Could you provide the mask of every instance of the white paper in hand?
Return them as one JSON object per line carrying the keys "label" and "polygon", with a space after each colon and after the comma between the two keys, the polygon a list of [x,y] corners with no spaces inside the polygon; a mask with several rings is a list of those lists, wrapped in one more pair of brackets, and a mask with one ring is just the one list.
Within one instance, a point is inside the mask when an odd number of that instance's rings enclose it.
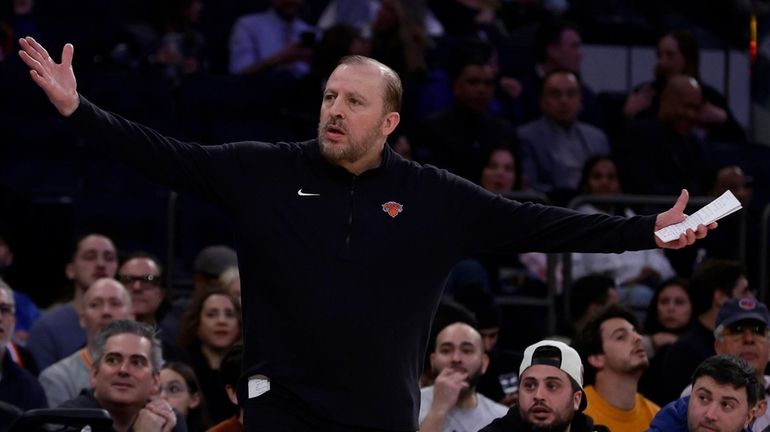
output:
{"label": "white paper in hand", "polygon": [[655,232],[655,234],[662,242],[669,242],[675,240],[688,229],[696,230],[698,225],[707,225],[720,219],[742,208],[740,203],[729,190],[719,197],[688,217],[683,221],[677,224],[671,225]]}

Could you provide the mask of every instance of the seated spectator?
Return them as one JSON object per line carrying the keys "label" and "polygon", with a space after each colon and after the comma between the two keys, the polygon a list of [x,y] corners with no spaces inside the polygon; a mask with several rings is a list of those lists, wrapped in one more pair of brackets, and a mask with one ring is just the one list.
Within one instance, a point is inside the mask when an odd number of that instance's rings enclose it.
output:
{"label": "seated spectator", "polygon": [[630,192],[643,194],[678,195],[684,187],[693,196],[703,193],[701,185],[707,158],[705,144],[702,138],[697,132],[697,112],[702,103],[702,88],[695,79],[686,75],[676,75],[667,79],[666,84],[662,93],[657,115],[632,121],[628,124],[621,152],[625,156],[622,169],[627,175],[625,183]]}
{"label": "seated spectator", "polygon": [[[717,354],[725,354],[741,358],[752,368],[758,380],[765,389],[770,385],[770,377],[763,372],[767,369],[770,358],[770,314],[766,305],[750,298],[728,300],[721,307],[717,316],[715,335],[716,339],[715,350]],[[770,412],[766,411],[758,412],[755,420],[752,424],[752,430],[765,432],[770,424]],[[687,386],[681,396],[689,396],[692,391],[692,386]],[[764,399],[765,405],[770,404],[770,394],[764,392]]]}
{"label": "seated spectator", "polygon": [[149,325],[131,320],[119,320],[109,323],[96,338],[91,376],[91,389],[82,392],[79,396],[63,403],[59,408],[89,408],[104,409],[108,411],[113,421],[113,429],[118,432],[134,431],[151,432],[186,431],[184,420],[180,416],[167,401],[159,396],[160,378],[160,369],[163,360],[160,343],[154,336],[154,330]]}
{"label": "seated spectator", "polygon": [[654,293],[646,314],[643,328],[645,333],[643,343],[651,364],[641,377],[639,384],[639,391],[658,405],[665,405],[666,401],[661,390],[663,360],[669,347],[678,339],[679,335],[689,328],[693,321],[692,305],[687,288],[687,281],[679,278],[672,278],[661,283]]}
{"label": "seated spectator", "polygon": [[583,370],[580,356],[574,349],[560,341],[543,340],[526,348],[519,373],[520,391],[519,402],[504,416],[495,420],[478,432],[498,432],[534,430],[542,430],[580,432],[588,432],[598,430],[606,431],[608,428],[594,429],[593,419],[583,413],[587,405],[585,393],[583,389]]}
{"label": "seated spectator", "polygon": [[13,405],[24,411],[39,408],[44,408],[48,406],[43,389],[33,374],[24,369],[11,359],[11,355],[7,347],[13,335],[15,323],[15,307],[13,291],[4,281],[0,280],[0,401]]}
{"label": "seated spectator", "polygon": [[239,404],[239,398],[237,390],[237,384],[240,377],[242,368],[243,344],[238,341],[226,354],[222,361],[221,369],[223,380],[225,383],[225,390],[231,403],[237,407],[239,414],[223,421],[209,429],[208,432],[243,432],[243,410]]}
{"label": "seated spectator", "polygon": [[467,41],[453,53],[448,69],[451,77],[451,87],[454,98],[453,104],[450,108],[432,114],[423,119],[421,126],[417,129],[414,141],[416,159],[421,162],[434,164],[472,181],[476,180],[483,164],[482,158],[489,149],[500,147],[514,147],[516,140],[515,133],[511,125],[503,119],[492,114],[489,109],[494,94],[495,78],[495,70],[490,62],[492,51],[489,45],[480,41]]}
{"label": "seated spectator", "polygon": [[180,323],[187,309],[189,298],[199,295],[210,286],[219,286],[222,274],[229,268],[238,266],[237,254],[231,247],[223,245],[213,245],[202,248],[196,256],[193,263],[193,292],[189,295],[179,296],[171,300],[170,310],[166,311],[161,323],[162,337],[174,336],[174,340],[169,341],[170,346],[178,346],[180,331]]}
{"label": "seated spectator", "polygon": [[763,396],[764,392],[762,385],[757,379],[751,367],[742,359],[727,355],[715,355],[704,360],[694,371],[691,382],[694,397],[687,396],[672,402],[662,408],[651,423],[648,432],[693,432],[705,430],[717,430],[721,432],[751,432],[750,426],[757,415],[766,409]]}
{"label": "seated spectator", "polygon": [[641,329],[637,320],[631,311],[621,306],[615,305],[606,309],[598,316],[586,324],[573,341],[573,346],[580,353],[584,366],[585,392],[588,403],[585,413],[598,423],[606,426],[612,431],[642,432],[646,430],[660,407],[640,394],[637,389],[639,379],[648,366],[649,361],[642,345]]}
{"label": "seated spectator", "polygon": [[658,40],[656,53],[657,59],[655,66],[655,80],[650,83],[646,83],[636,88],[629,93],[624,106],[624,114],[627,119],[654,116],[658,109],[662,93],[669,78],[679,74],[683,74],[693,77],[698,81],[703,93],[703,101],[697,112],[696,120],[698,125],[707,133],[712,141],[727,142],[741,144],[746,142],[746,134],[729,109],[726,98],[715,89],[701,81],[699,73],[699,49],[696,40],[691,33],[685,30],[674,30],[664,35]]}
{"label": "seated spectator", "polygon": [[512,406],[518,399],[518,370],[522,357],[521,353],[500,348],[497,344],[501,330],[502,312],[494,297],[488,293],[468,286],[454,293],[454,299],[472,311],[477,322],[476,327],[481,335],[483,341],[484,351],[489,359],[486,371],[481,377],[477,385],[477,391],[483,395],[506,406]]}
{"label": "seated spectator", "polygon": [[[591,273],[600,273],[615,278],[621,303],[631,308],[641,321],[653,295],[653,290],[661,281],[675,276],[675,271],[661,249],[639,251],[630,251],[618,254],[600,254],[572,253],[572,277],[578,278]],[[583,168],[579,188],[580,194],[603,196],[610,196],[622,193],[617,167],[611,158],[602,155],[590,157]],[[630,208],[623,206],[583,204],[577,210],[586,213],[604,213],[623,216],[634,216],[635,214]]]}
{"label": "seated spectator", "polygon": [[174,333],[178,327],[175,317],[170,313],[171,305],[166,299],[166,289],[163,285],[163,269],[156,258],[149,254],[141,252],[131,254],[120,266],[116,278],[121,281],[130,293],[135,317],[137,321],[144,322],[159,329],[158,336],[163,344],[164,357],[166,361],[187,360],[186,355],[177,345],[178,332]]}
{"label": "seated spectator", "polygon": [[662,398],[666,403],[678,398],[682,391],[688,385],[688,379],[699,363],[714,354],[716,318],[722,304],[732,298],[738,299],[752,296],[744,270],[737,262],[718,260],[708,260],[697,269],[692,276],[688,290],[692,303],[692,312],[695,317],[690,327],[680,335],[676,342],[669,347],[663,360],[662,378],[659,384],[662,392]]}
{"label": "seated spectator", "polygon": [[87,335],[87,346],[43,370],[38,379],[44,388],[49,407],[56,407],[68,400],[75,398],[83,391],[91,388],[90,378],[95,352],[96,338],[106,325],[115,320],[129,320],[133,319],[131,298],[123,285],[114,279],[102,278],[93,283],[84,295],[84,308],[79,319]]}
{"label": "seated spectator", "polygon": [[[542,116],[540,99],[545,75],[558,70],[568,71],[579,77],[583,56],[581,35],[576,25],[562,18],[555,18],[544,20],[537,30],[534,45],[536,63],[527,75],[520,77],[521,93],[520,100],[523,106],[522,122],[534,121]],[[578,80],[581,105],[579,112],[579,121],[590,124],[599,128],[603,128],[604,122],[596,94],[582,80]]]}
{"label": "seated spectator", "polygon": [[608,306],[619,302],[619,298],[613,279],[602,275],[587,275],[575,281],[570,288],[569,301],[570,322],[571,326],[567,331],[562,333],[566,336],[571,337],[580,332],[588,322],[592,320]]}
{"label": "seated spectator", "polygon": [[433,385],[421,389],[420,420],[420,431],[429,432],[448,431],[467,432],[474,432],[507,412],[506,407],[491,400],[476,391],[476,387],[481,377],[486,371],[489,361],[484,349],[481,335],[477,330],[467,324],[458,322],[449,325],[438,333],[434,352],[430,355],[431,367],[438,373]]}
{"label": "seated spectator", "polygon": [[272,77],[280,75],[290,79],[299,78],[308,73],[313,51],[310,42],[302,38],[312,35],[315,40],[313,28],[298,16],[303,0],[272,0],[270,8],[265,12],[243,16],[236,21],[233,27],[230,39],[230,60],[229,67],[230,73],[244,75],[270,73]]}
{"label": "seated spectator", "polygon": [[48,311],[34,323],[30,331],[28,347],[41,370],[66,357],[83,347],[87,341],[85,331],[81,326],[79,317],[83,310],[83,296],[87,289],[99,278],[114,277],[117,269],[117,251],[111,239],[99,234],[92,234],[81,237],[77,242],[71,260],[65,267],[66,277],[73,282],[73,300]]}
{"label": "seated spectator", "polygon": [[160,372],[160,396],[168,401],[175,410],[185,418],[188,431],[204,431],[210,426],[206,405],[196,376],[191,367],[183,363],[177,362],[165,363]]}
{"label": "seated spectator", "polygon": [[547,194],[554,200],[564,203],[575,194],[579,184],[581,172],[586,161],[592,156],[609,154],[610,148],[607,138],[600,129],[577,120],[582,105],[579,80],[575,74],[569,71],[557,70],[547,73],[543,78],[540,100],[541,117],[519,127],[517,133],[521,148],[522,167],[529,186],[539,192]]}
{"label": "seated spectator", "polygon": [[234,411],[227,397],[220,370],[221,363],[225,354],[240,337],[241,321],[241,313],[240,306],[225,289],[213,286],[192,298],[182,322],[179,340],[180,346],[188,350],[192,367],[201,385],[202,394],[207,403],[212,422],[216,424],[232,416]]}

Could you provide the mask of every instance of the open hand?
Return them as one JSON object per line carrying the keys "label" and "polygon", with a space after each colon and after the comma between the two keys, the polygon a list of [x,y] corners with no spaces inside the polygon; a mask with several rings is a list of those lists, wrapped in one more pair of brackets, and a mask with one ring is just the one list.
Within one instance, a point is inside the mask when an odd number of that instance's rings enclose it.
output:
{"label": "open hand", "polygon": [[21,48],[19,55],[22,60],[30,69],[30,74],[34,82],[43,89],[49,99],[59,112],[65,117],[70,115],[77,109],[79,102],[76,79],[72,67],[74,48],[72,44],[66,44],[62,50],[61,63],[57,64],[48,53],[45,48],[31,37],[26,37],[19,40]]}

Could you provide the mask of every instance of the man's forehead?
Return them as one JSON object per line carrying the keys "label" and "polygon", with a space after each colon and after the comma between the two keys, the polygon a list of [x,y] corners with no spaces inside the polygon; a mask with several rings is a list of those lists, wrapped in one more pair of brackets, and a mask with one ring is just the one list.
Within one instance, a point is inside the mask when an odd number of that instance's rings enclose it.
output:
{"label": "man's forehead", "polygon": [[104,350],[105,354],[115,353],[127,356],[136,355],[140,355],[149,358],[151,347],[151,341],[144,337],[138,335],[127,333],[123,333],[111,336],[106,341]]}
{"label": "man's forehead", "polygon": [[623,318],[610,318],[602,323],[600,326],[601,333],[608,336],[614,332],[621,329],[628,330],[633,330],[634,328],[632,324]]}
{"label": "man's forehead", "polygon": [[544,364],[537,364],[529,367],[521,374],[520,380],[528,379],[528,378],[540,380],[557,380],[567,382],[569,382],[569,378],[566,372],[557,367]]}
{"label": "man's forehead", "polygon": [[693,385],[693,392],[704,391],[709,393],[716,398],[728,398],[735,399],[743,404],[747,404],[747,391],[745,387],[737,388],[730,384],[722,384],[713,379],[712,377],[704,375],[698,378]]}
{"label": "man's forehead", "polygon": [[114,246],[111,240],[105,236],[97,235],[89,235],[81,240],[78,244],[77,250],[79,253],[88,250],[98,250],[105,249],[113,251],[114,250]]}
{"label": "man's forehead", "polygon": [[458,344],[468,343],[480,346],[481,344],[481,335],[474,329],[468,325],[460,323],[455,323],[444,328],[437,336],[437,345],[450,344]]}
{"label": "man's forehead", "polygon": [[363,63],[365,64],[343,64],[338,66],[331,75],[327,83],[327,88],[334,86],[334,87],[346,85],[347,86],[360,86],[364,84],[370,88],[375,82],[383,86],[384,78],[383,71],[375,65]]}

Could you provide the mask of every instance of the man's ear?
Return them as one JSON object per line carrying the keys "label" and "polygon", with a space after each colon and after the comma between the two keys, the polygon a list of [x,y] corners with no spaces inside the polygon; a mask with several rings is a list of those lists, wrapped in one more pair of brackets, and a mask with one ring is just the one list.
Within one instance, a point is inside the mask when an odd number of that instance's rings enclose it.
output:
{"label": "man's ear", "polygon": [[573,396],[573,403],[574,411],[578,411],[579,410],[583,395],[583,391],[576,391]]}
{"label": "man's ear", "polygon": [[489,356],[485,353],[483,354],[482,355],[482,356],[481,372],[483,376],[484,372],[485,374],[488,367],[490,361]]}
{"label": "man's ear", "polygon": [[748,417],[745,425],[744,426],[745,428],[749,426],[756,418],[762,417],[765,413],[767,409],[767,402],[763,397],[756,405],[749,410]]}
{"label": "man's ear", "polygon": [[68,263],[65,267],[65,274],[68,280],[73,280],[75,276],[75,271],[73,263]]}
{"label": "man's ear", "polygon": [[387,136],[391,134],[396,128],[400,122],[400,114],[394,111],[386,114],[383,120],[382,126],[383,130],[383,135]]}
{"label": "man's ear", "polygon": [[604,354],[592,354],[587,357],[587,362],[594,368],[598,370],[604,369],[605,359],[606,358]]}
{"label": "man's ear", "polygon": [[160,393],[160,386],[161,382],[160,377],[160,373],[155,371],[152,375],[152,394],[157,395]]}

